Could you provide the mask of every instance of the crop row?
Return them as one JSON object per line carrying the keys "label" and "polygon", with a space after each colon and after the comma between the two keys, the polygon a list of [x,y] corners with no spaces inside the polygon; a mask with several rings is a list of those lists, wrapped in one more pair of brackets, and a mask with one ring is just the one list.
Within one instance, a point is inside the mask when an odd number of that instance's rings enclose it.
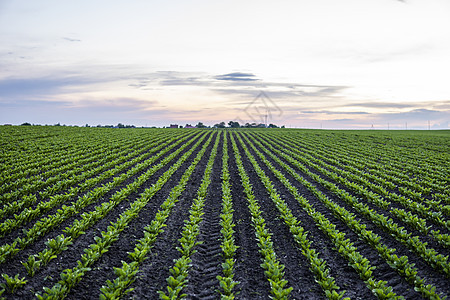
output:
{"label": "crop row", "polygon": [[[450,293],[445,283],[450,277],[450,226],[448,176],[445,133],[409,133],[295,130],[201,130],[139,129],[109,130],[78,128],[23,128],[9,127],[2,132],[0,178],[0,298],[76,299],[80,298],[111,299],[144,297],[166,299],[183,299],[213,293],[223,300],[251,298],[293,299],[302,294],[332,299],[366,298],[370,296],[380,299],[445,299]],[[92,284],[90,292],[82,290]]]}
{"label": "crop row", "polygon": [[[195,149],[202,141],[201,139],[187,152],[167,171],[158,179],[157,183],[144,191],[137,200],[130,204],[130,208],[124,211],[117,219],[117,221],[108,226],[107,231],[102,232],[101,236],[94,237],[95,242],[85,249],[81,259],[77,261],[77,266],[71,269],[66,269],[60,274],[61,280],[51,288],[44,287],[45,294],[41,295],[37,295],[39,299],[57,299],[64,298],[77,283],[82,280],[83,276],[91,270],[91,266],[110,248],[113,243],[119,239],[121,232],[127,228],[129,223],[138,216],[139,212],[142,210],[155,194],[169,180],[171,176],[183,163],[192,153]],[[202,155],[206,149],[208,142],[205,142],[199,155]],[[133,266],[127,268],[128,272],[132,271]],[[213,137],[211,136],[208,141]]]}
{"label": "crop row", "polygon": [[[254,140],[255,143],[262,147],[265,153],[273,159],[301,184],[306,187],[338,217],[346,223],[358,236],[366,241],[371,247],[375,248],[379,255],[386,260],[389,265],[402,276],[405,276],[407,281],[415,286],[423,295],[432,299],[436,299],[439,297],[436,293],[434,287],[430,285],[425,285],[425,281],[417,275],[418,273],[413,264],[408,263],[408,258],[405,256],[399,257],[394,254],[396,250],[388,247],[381,242],[381,237],[372,231],[366,230],[366,226],[358,221],[353,214],[349,213],[346,209],[338,205],[321,192],[310,182],[301,176],[295,170],[273,154],[275,150],[270,144],[266,143],[267,150],[258,141]],[[339,191],[339,188],[321,178],[307,169],[297,161],[290,156],[282,152],[290,153],[285,149],[279,152],[281,156],[291,163],[295,167],[302,172],[308,175],[318,183],[327,187],[331,190]],[[294,187],[291,186],[281,172],[273,172],[280,180],[309,211],[313,210],[306,199],[300,196]],[[356,202],[352,202],[352,206],[355,207],[372,212],[366,205]],[[350,244],[343,247],[339,246],[339,250],[357,249]],[[309,213],[314,219],[321,215],[319,212]],[[388,224],[395,228],[398,228],[395,223],[386,221],[382,224]],[[327,222],[330,226],[322,229],[327,231],[335,227],[331,223]],[[377,293],[383,292],[377,288],[371,287],[372,291]],[[270,167],[270,164],[261,153],[261,157]],[[317,224],[324,224],[323,220],[317,219]],[[351,196],[342,192],[347,198],[353,200]],[[360,272],[364,276],[370,275],[370,273]],[[442,257],[438,255],[437,259]],[[370,285],[373,281],[368,282]],[[350,254],[349,258],[353,258]]]}

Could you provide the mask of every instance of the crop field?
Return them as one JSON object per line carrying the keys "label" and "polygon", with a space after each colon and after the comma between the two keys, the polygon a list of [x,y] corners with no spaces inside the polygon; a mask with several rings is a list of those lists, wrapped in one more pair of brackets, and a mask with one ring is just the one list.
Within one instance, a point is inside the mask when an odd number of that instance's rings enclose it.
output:
{"label": "crop field", "polygon": [[0,126],[0,298],[11,299],[287,299],[443,299],[450,296],[450,131],[347,131],[280,129],[158,129],[144,128],[126,129],[43,126]]}

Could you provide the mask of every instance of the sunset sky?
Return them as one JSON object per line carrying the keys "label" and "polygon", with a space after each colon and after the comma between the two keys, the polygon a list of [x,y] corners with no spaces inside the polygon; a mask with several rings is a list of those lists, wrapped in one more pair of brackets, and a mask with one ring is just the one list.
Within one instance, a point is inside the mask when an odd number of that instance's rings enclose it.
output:
{"label": "sunset sky", "polygon": [[450,129],[450,0],[387,0],[203,1],[114,1],[0,0],[0,123],[20,124],[24,122],[39,124],[98,125],[123,123],[141,126],[166,126],[172,123],[182,125],[202,122],[210,126],[220,121],[261,122],[267,113],[269,123],[301,128],[343,128],[366,129],[403,129],[428,129]]}

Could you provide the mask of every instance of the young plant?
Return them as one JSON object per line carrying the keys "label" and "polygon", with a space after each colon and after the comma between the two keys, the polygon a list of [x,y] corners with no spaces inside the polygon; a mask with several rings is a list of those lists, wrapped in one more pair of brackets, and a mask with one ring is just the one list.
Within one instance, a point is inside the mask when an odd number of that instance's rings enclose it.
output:
{"label": "young plant", "polygon": [[6,283],[1,283],[0,286],[6,290],[11,294],[14,294],[16,290],[20,288],[26,284],[27,282],[27,280],[25,280],[25,277],[19,278],[19,274],[16,274],[15,277],[10,277],[10,276],[6,274],[2,274],[2,277],[5,279]]}
{"label": "young plant", "polygon": [[35,274],[35,273],[39,268],[41,264],[41,260],[36,260],[36,257],[33,255],[31,255],[26,262],[22,262],[22,264],[26,269],[29,275],[29,276],[33,277]]}

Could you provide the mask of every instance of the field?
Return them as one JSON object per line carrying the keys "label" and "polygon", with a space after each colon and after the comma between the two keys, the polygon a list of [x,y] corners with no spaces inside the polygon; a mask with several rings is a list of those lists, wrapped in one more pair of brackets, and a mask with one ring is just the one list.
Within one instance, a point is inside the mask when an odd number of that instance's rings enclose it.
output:
{"label": "field", "polygon": [[0,269],[1,297],[8,299],[176,299],[184,297],[191,299],[339,299],[442,299],[450,295],[450,131],[345,131],[278,129],[122,129],[43,126],[0,126]]}

